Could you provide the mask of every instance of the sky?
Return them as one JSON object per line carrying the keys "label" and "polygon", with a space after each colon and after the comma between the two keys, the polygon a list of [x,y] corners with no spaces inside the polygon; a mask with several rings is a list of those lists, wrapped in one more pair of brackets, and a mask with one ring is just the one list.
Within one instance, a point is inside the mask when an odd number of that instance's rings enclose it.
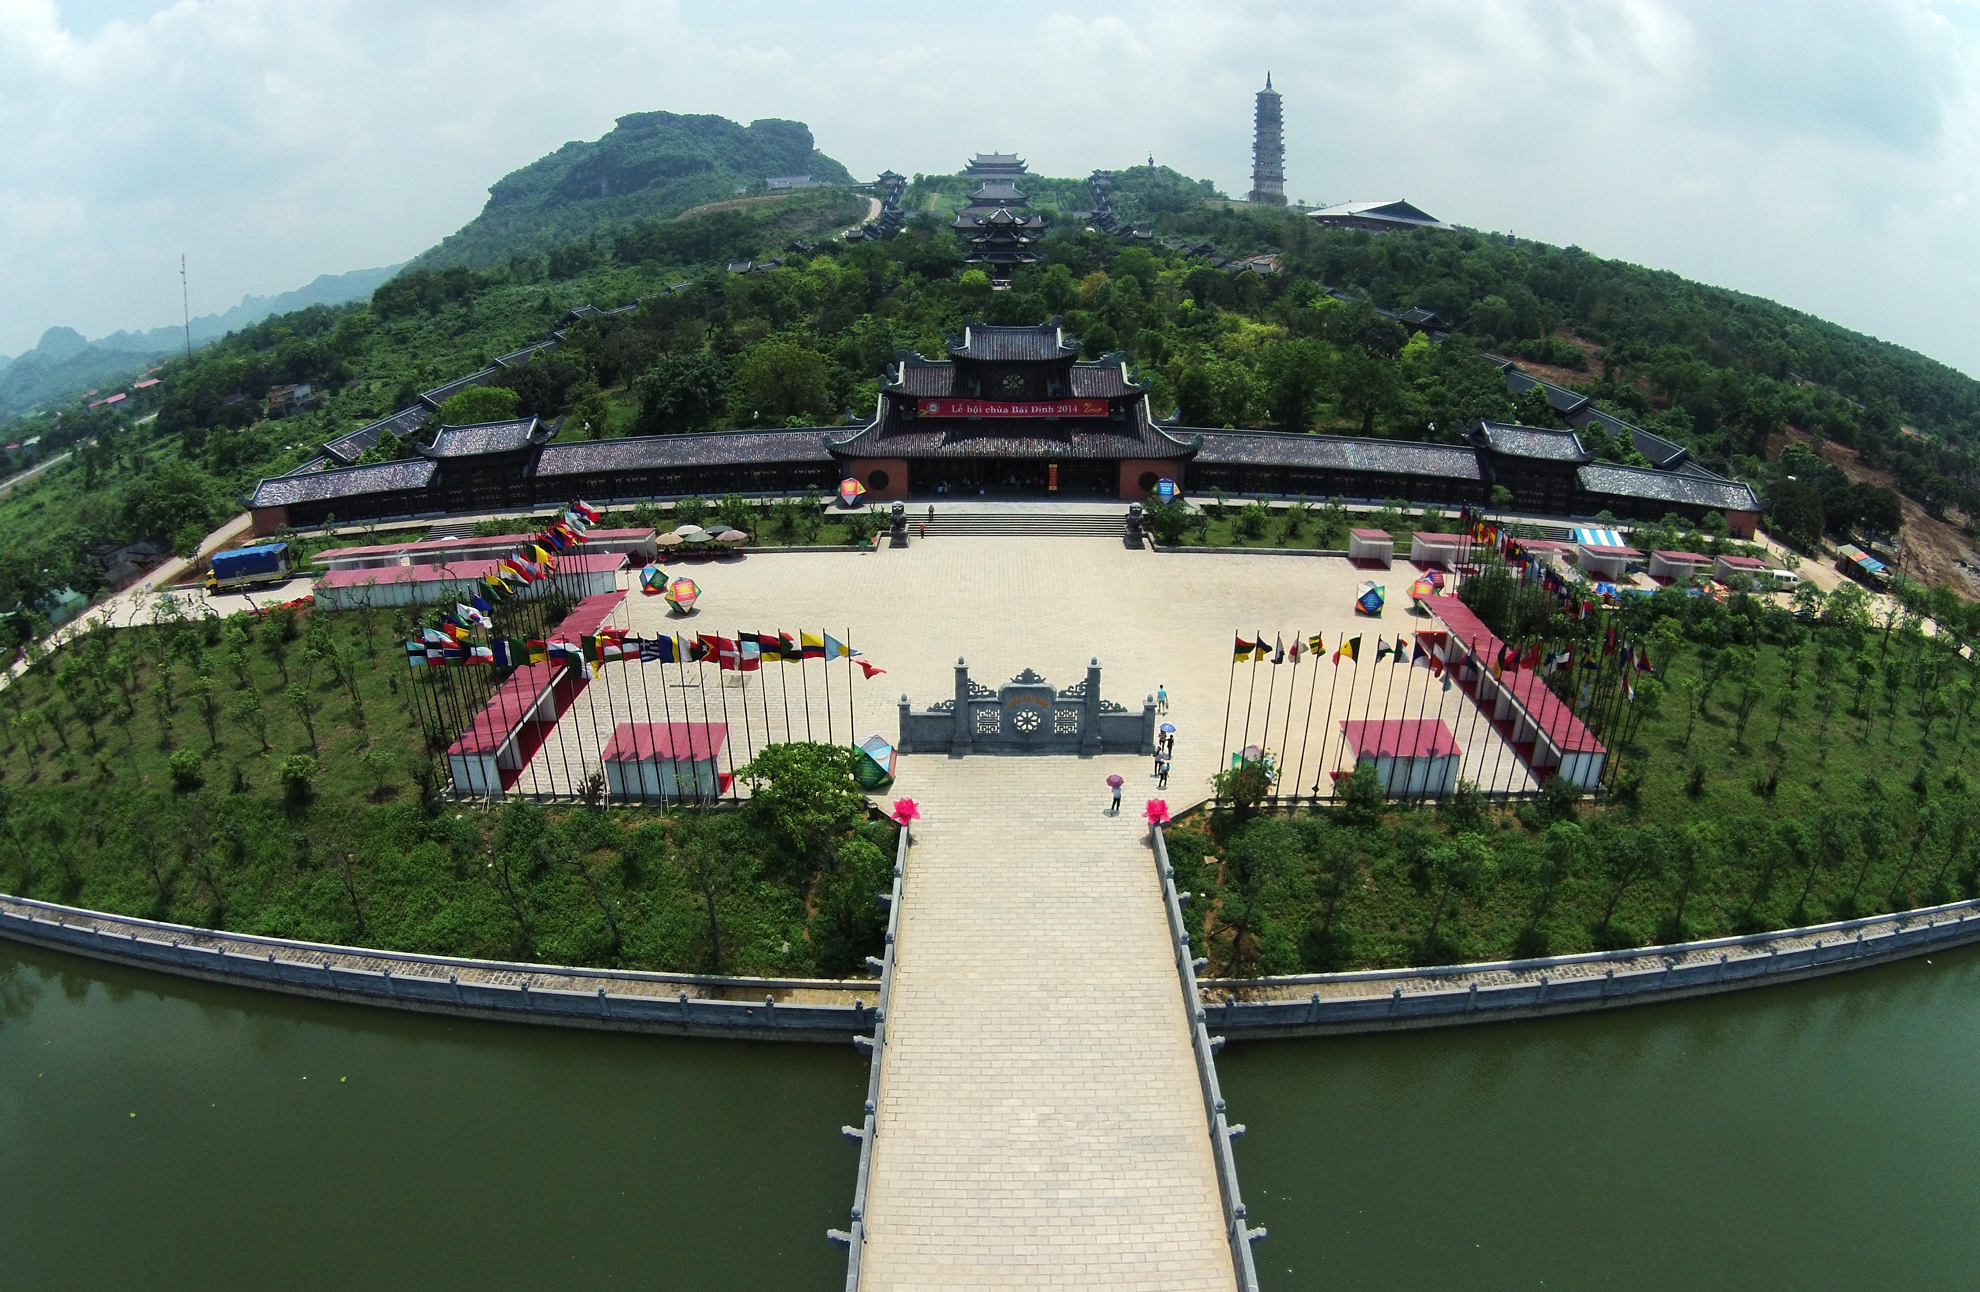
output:
{"label": "sky", "polygon": [[1777,300],[1980,373],[1980,77],[1980,0],[1444,0],[977,4],[703,2],[374,0],[0,0],[0,354],[18,354],[56,323],[95,336],[178,321],[182,253],[195,317],[334,273],[406,260],[474,217],[496,179],[573,139],[597,139],[623,114],[653,110],[801,120],[856,175],[955,171],[973,152],[1018,151],[1040,172],[1067,176],[1154,159],[1240,196],[1249,186],[1252,98],[1269,69],[1284,99],[1288,195],[1314,203],[1403,197],[1448,221],[1570,245]]}

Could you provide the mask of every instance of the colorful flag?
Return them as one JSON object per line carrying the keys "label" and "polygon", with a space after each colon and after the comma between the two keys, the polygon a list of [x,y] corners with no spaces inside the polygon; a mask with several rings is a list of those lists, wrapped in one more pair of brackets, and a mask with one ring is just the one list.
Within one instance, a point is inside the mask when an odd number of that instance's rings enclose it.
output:
{"label": "colorful flag", "polygon": [[408,658],[408,662],[411,667],[425,667],[431,662],[438,662],[429,660],[426,646],[423,642],[413,641],[405,642]]}
{"label": "colorful flag", "polygon": [[825,642],[818,637],[800,630],[801,654],[802,659],[821,659],[826,657]]}
{"label": "colorful flag", "polygon": [[1288,652],[1289,657],[1296,666],[1304,650],[1304,641],[1296,632],[1294,641]]}
{"label": "colorful flag", "polygon": [[1570,667],[1572,663],[1572,648],[1567,648],[1549,657],[1546,662],[1546,671],[1550,674],[1563,668]]}
{"label": "colorful flag", "polygon": [[1384,639],[1378,636],[1378,649],[1374,658],[1374,662],[1379,663],[1383,662],[1388,656],[1392,648],[1388,645]]}
{"label": "colorful flag", "polygon": [[863,672],[865,678],[869,680],[875,676],[887,672],[863,658],[855,661]]}
{"label": "colorful flag", "polygon": [[1424,648],[1421,637],[1413,645],[1410,663],[1411,667],[1422,667],[1428,669],[1433,667],[1434,656]]}
{"label": "colorful flag", "polygon": [[1345,640],[1344,639],[1334,653],[1333,662],[1337,665],[1344,657],[1350,660],[1358,660],[1358,654],[1361,641],[1361,636]]}
{"label": "colorful flag", "polygon": [[756,671],[760,669],[761,661],[761,650],[760,641],[752,634],[740,634],[738,641],[738,668],[742,671]]}
{"label": "colorful flag", "polygon": [[1256,642],[1239,636],[1235,639],[1234,654],[1234,661],[1239,662],[1252,658],[1256,647]]}
{"label": "colorful flag", "polygon": [[1399,634],[1393,649],[1392,664],[1399,665],[1404,663],[1407,639]]}
{"label": "colorful flag", "polygon": [[801,662],[803,656],[797,641],[788,633],[779,632],[778,637],[778,655],[784,663],[794,663]]}
{"label": "colorful flag", "polygon": [[1282,636],[1275,635],[1275,649],[1270,661],[1275,665],[1283,663],[1286,654]]}
{"label": "colorful flag", "polygon": [[603,513],[593,506],[580,499],[574,499],[570,505],[572,510],[579,512],[594,524],[602,520]]}
{"label": "colorful flag", "polygon": [[468,648],[467,655],[467,662],[471,664],[494,664],[494,657],[492,648],[488,646],[473,645]]}
{"label": "colorful flag", "polygon": [[782,658],[782,638],[778,633],[756,634],[756,639],[762,660],[766,662],[780,662]]}
{"label": "colorful flag", "polygon": [[485,628],[493,628],[492,621],[487,614],[473,606],[457,602],[455,610],[460,619],[469,624]]}
{"label": "colorful flag", "polygon": [[824,637],[825,654],[829,658],[851,658],[857,656],[860,652],[851,648],[846,644],[838,641],[828,633]]}
{"label": "colorful flag", "polygon": [[1324,652],[1323,634],[1315,633],[1307,640],[1308,649],[1311,654],[1318,656]]}
{"label": "colorful flag", "polygon": [[642,640],[638,643],[639,657],[642,662],[678,663],[685,659],[679,640],[673,634],[662,637]]}
{"label": "colorful flag", "polygon": [[1261,631],[1257,636],[1254,645],[1253,659],[1258,662],[1265,659],[1270,655],[1271,649],[1265,642]]}

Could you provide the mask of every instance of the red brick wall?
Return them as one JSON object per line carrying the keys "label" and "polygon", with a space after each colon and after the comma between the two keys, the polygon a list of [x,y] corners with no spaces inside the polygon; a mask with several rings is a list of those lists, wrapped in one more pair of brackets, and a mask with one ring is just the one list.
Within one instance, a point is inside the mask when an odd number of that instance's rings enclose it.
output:
{"label": "red brick wall", "polygon": [[[894,458],[856,458],[844,463],[842,479],[850,477],[867,486],[868,492],[865,496],[866,501],[903,500],[909,496],[909,465],[906,460]],[[885,472],[888,478],[884,488],[876,488],[869,478],[876,471]]]}
{"label": "red brick wall", "polygon": [[1750,540],[1755,537],[1758,515],[1754,512],[1728,510],[1723,513],[1728,524],[1730,535],[1741,539]]}
{"label": "red brick wall", "polygon": [[1151,473],[1157,478],[1179,479],[1179,464],[1173,460],[1163,459],[1128,459],[1121,462],[1119,476],[1119,496],[1123,501],[1144,502],[1150,497],[1152,490],[1141,485],[1140,478],[1144,473]]}
{"label": "red brick wall", "polygon": [[267,507],[252,509],[252,533],[256,536],[267,536],[276,532],[287,523],[286,509],[282,507]]}

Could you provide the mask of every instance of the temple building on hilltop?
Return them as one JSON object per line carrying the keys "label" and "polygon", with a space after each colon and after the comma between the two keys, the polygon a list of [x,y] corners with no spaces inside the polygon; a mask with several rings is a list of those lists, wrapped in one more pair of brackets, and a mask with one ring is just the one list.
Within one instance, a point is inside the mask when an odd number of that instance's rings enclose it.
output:
{"label": "temple building on hilltop", "polygon": [[1027,164],[1014,154],[980,154],[972,157],[961,173],[965,177],[981,181],[994,180],[1013,182],[1028,174]]}
{"label": "temple building on hilltop", "polygon": [[995,282],[1007,282],[1017,266],[1036,263],[1042,258],[1036,245],[1044,236],[1048,223],[1043,216],[1024,213],[1028,196],[1014,181],[1025,172],[1024,162],[1010,155],[981,155],[972,159],[963,173],[967,178],[980,172],[984,178],[970,196],[970,204],[959,212],[952,226],[968,247],[963,257],[966,264],[983,269]]}
{"label": "temple building on hilltop", "polygon": [[1281,96],[1272,89],[1269,71],[1265,88],[1256,95],[1254,154],[1252,187],[1246,198],[1250,203],[1283,206],[1287,204],[1284,188],[1284,154],[1282,128]]}
{"label": "temple building on hilltop", "polygon": [[883,376],[875,420],[828,445],[847,476],[864,483],[873,499],[1042,492],[1065,496],[1142,498],[1164,477],[1173,479],[1196,443],[1153,424],[1144,386],[1129,369],[1126,354],[1115,352],[1096,362],[1078,362],[1080,343],[1055,321],[1036,326],[971,325],[947,344],[947,358],[936,362],[903,351]]}

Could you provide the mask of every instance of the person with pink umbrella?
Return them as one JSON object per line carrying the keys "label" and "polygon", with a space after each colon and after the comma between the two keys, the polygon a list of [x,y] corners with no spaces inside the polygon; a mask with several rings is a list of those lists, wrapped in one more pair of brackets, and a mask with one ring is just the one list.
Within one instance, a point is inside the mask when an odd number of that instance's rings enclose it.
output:
{"label": "person with pink umbrella", "polygon": [[1110,774],[1105,781],[1112,791],[1112,797],[1109,812],[1114,815],[1119,814],[1122,798],[1122,788],[1124,784],[1124,778],[1118,774]]}

